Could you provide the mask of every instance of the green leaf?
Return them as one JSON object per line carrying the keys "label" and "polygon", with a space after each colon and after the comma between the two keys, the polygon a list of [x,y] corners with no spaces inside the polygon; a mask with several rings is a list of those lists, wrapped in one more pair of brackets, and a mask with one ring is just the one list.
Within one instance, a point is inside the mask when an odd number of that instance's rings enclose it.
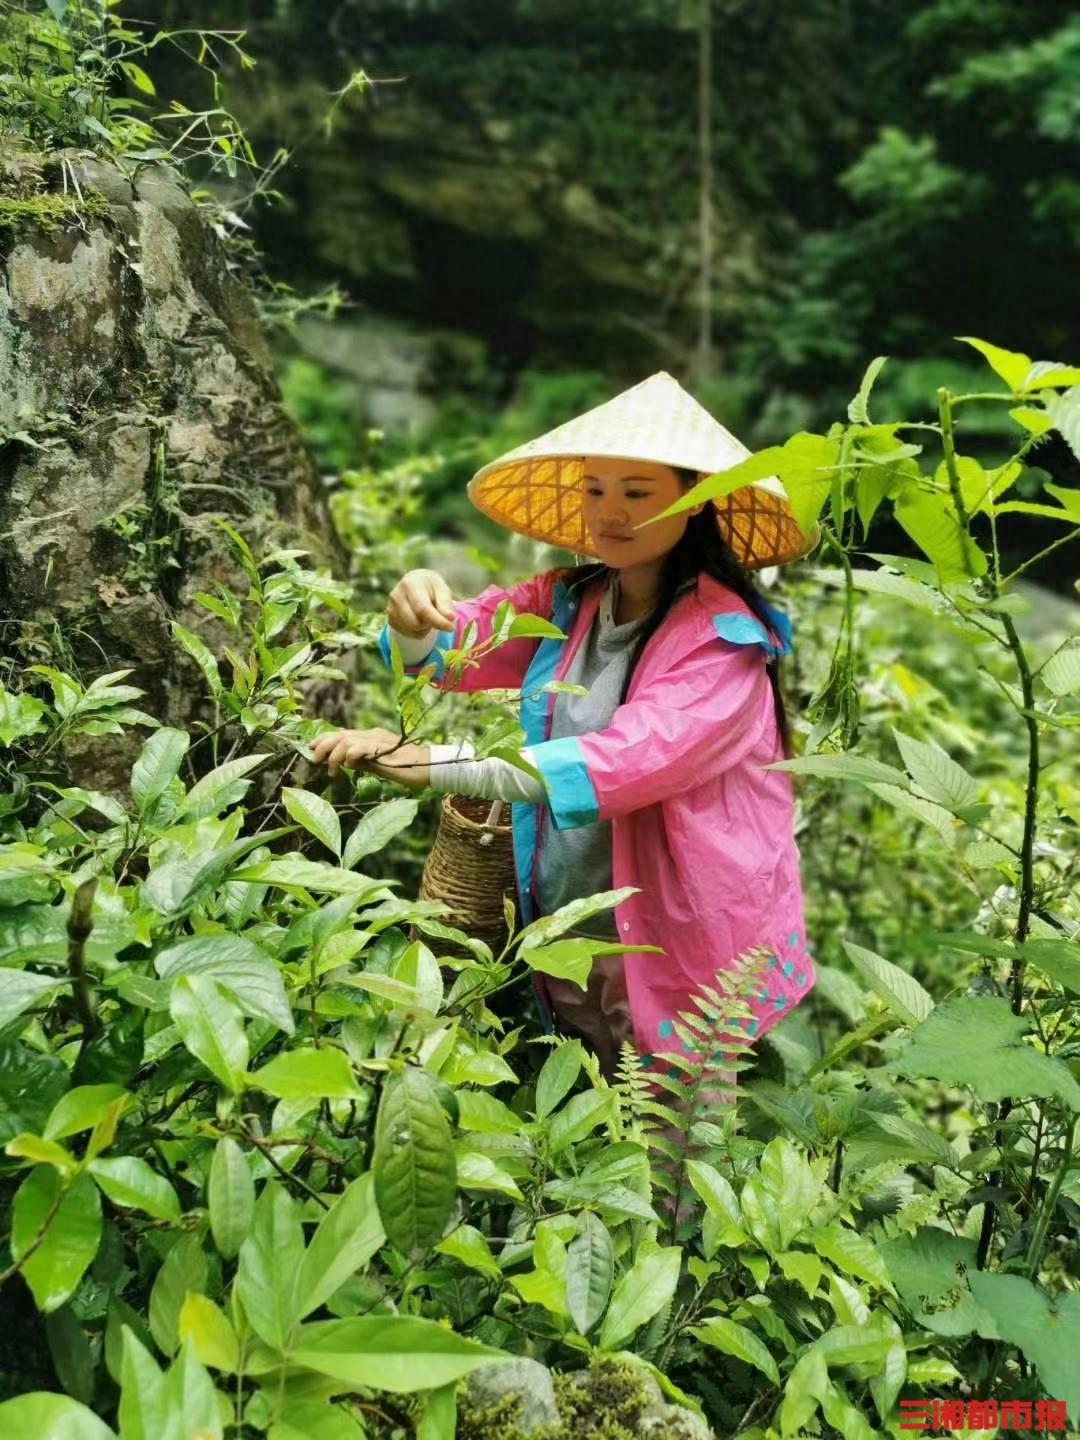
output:
{"label": "green leaf", "polygon": [[567,1315],[564,1278],[548,1270],[536,1269],[530,1272],[509,1276],[509,1283],[526,1304],[540,1306],[552,1314],[562,1317]]}
{"label": "green leaf", "polygon": [[831,1261],[843,1272],[868,1281],[892,1293],[893,1287],[888,1271],[875,1243],[865,1234],[852,1230],[838,1223],[816,1228],[809,1237],[819,1255]]}
{"label": "green leaf", "polygon": [[188,937],[160,952],[154,959],[155,970],[163,980],[172,981],[182,975],[206,975],[211,977],[249,1017],[268,1021],[289,1035],[294,1033],[295,1026],[279,968],[271,957],[257,945],[240,935],[217,934]]}
{"label": "green leaf", "polygon": [[190,1339],[200,1363],[228,1374],[235,1374],[239,1361],[239,1344],[234,1328],[225,1313],[207,1297],[196,1292],[189,1292],[185,1297],[179,1316],[178,1328],[181,1343]]}
{"label": "green leaf", "polygon": [[227,761],[204,776],[189,791],[183,806],[183,813],[190,821],[217,815],[225,808],[242,800],[250,787],[251,781],[245,778],[251,770],[270,757],[266,754],[252,754]]}
{"label": "green leaf", "polygon": [[1016,947],[1020,955],[1060,985],[1080,996],[1080,943],[1050,938],[1041,938],[1027,941]]}
{"label": "green leaf", "polygon": [[416,1425],[416,1440],[454,1440],[457,1433],[457,1384],[455,1382],[426,1392],[422,1410]]}
{"label": "green leaf", "polygon": [[550,1151],[554,1154],[584,1138],[598,1125],[608,1120],[612,1116],[615,1096],[611,1090],[599,1091],[590,1090],[573,1095],[565,1106],[553,1117],[548,1135]]}
{"label": "green leaf", "polygon": [[457,1187],[466,1190],[493,1191],[519,1200],[523,1198],[520,1190],[513,1178],[490,1156],[467,1149],[468,1141],[461,1141],[455,1148],[456,1181]]}
{"label": "green leaf", "polygon": [[340,858],[342,843],[340,820],[333,806],[325,799],[309,791],[286,786],[280,790],[286,812],[336,856]]}
{"label": "green leaf", "polygon": [[1019,1276],[975,1271],[969,1275],[969,1284],[977,1304],[993,1318],[996,1334],[990,1337],[1018,1346],[1038,1371],[1042,1386],[1050,1396],[1065,1402],[1066,1411],[1071,1417],[1080,1414],[1080,1369],[1076,1364],[1080,1337],[1080,1292],[1063,1293],[1054,1301],[1029,1281]]}
{"label": "green leaf", "polygon": [[923,491],[912,486],[901,492],[894,503],[894,512],[898,522],[934,565],[941,585],[986,574],[988,565],[985,554],[961,525],[951,500],[944,493]]}
{"label": "green leaf", "polygon": [[804,1251],[779,1252],[774,1258],[785,1276],[801,1285],[811,1300],[817,1295],[824,1270],[822,1262],[817,1256]]}
{"label": "green leaf", "polygon": [[1060,388],[1080,385],[1080,369],[1054,361],[1038,361],[1033,363],[1025,380],[1024,389],[1029,392],[1050,388]]}
{"label": "green leaf", "polygon": [[418,801],[403,797],[398,797],[374,806],[363,814],[346,842],[343,862],[346,869],[351,869],[361,859],[384,848],[393,838],[412,823],[418,811]]}
{"label": "green leaf", "polygon": [[[957,456],[955,462],[961,497],[969,515],[994,512],[997,498],[1010,488],[1022,472],[1019,462],[1009,463],[988,472],[971,456]],[[949,480],[947,464],[943,460],[935,475],[935,480],[943,488],[948,486]]]}
{"label": "green leaf", "polygon": [[785,441],[775,473],[784,484],[792,513],[803,532],[810,534],[829,495],[840,454],[840,440],[806,432],[800,432]]}
{"label": "green leaf", "polygon": [[359,903],[372,903],[378,900],[394,898],[387,881],[379,880],[325,863],[296,858],[265,861],[237,872],[229,878],[236,881],[255,882],[274,885],[282,888],[307,890],[313,893],[342,894],[356,894]]}
{"label": "green leaf", "polygon": [[864,783],[890,783],[903,786],[906,782],[906,777],[902,771],[868,757],[845,754],[841,755],[816,755],[796,757],[790,760],[771,763],[761,768],[800,774],[812,774],[823,778],[852,780]]}
{"label": "green leaf", "polygon": [[303,1318],[321,1305],[357,1271],[363,1268],[384,1243],[386,1236],[375,1199],[373,1173],[367,1172],[352,1182],[323,1217],[307,1249],[302,1263],[299,1287],[299,1317]]}
{"label": "green leaf", "polygon": [[[976,1269],[976,1241],[955,1235],[937,1226],[923,1226],[913,1235],[899,1235],[881,1241],[877,1248],[899,1293],[912,1309],[926,1310],[929,1302],[935,1309],[951,1294],[966,1288],[966,1275]],[[918,1315],[918,1322],[923,1324],[926,1316]]]}
{"label": "green leaf", "polygon": [[217,662],[213,654],[201,637],[174,620],[171,626],[173,636],[197,665],[203,676],[211,695],[216,698],[221,696],[224,690]]}
{"label": "green leaf", "polygon": [[44,1327],[55,1372],[61,1389],[73,1399],[85,1404],[92,1402],[95,1386],[96,1357],[87,1331],[71,1303],[44,1318]]}
{"label": "green leaf", "polygon": [[906,972],[874,952],[842,938],[844,947],[855,968],[866,982],[884,1002],[890,1011],[909,1027],[920,1024],[928,1018],[934,1009],[933,999],[920,983]]}
{"label": "green leaf", "polygon": [[587,1211],[580,1217],[578,1233],[567,1248],[565,1282],[567,1307],[579,1334],[586,1335],[602,1318],[610,1296],[614,1277],[614,1246],[610,1234],[598,1216]]}
{"label": "green leaf", "polygon": [[[1080,523],[1076,516],[1065,509],[1032,502],[1015,501],[1006,503],[996,507],[997,514],[1021,514],[1044,517],[1074,526]],[[1047,486],[1047,491],[1054,488]]]}
{"label": "green leaf", "polygon": [[955,845],[959,828],[953,814],[944,807],[911,792],[907,789],[885,784],[870,783],[868,787],[872,792],[903,813],[910,815],[935,830],[944,843],[951,847]]}
{"label": "green leaf", "polygon": [[1031,434],[1037,436],[1043,435],[1053,428],[1053,422],[1046,410],[1025,406],[1021,406],[1010,410],[1008,415]]}
{"label": "green leaf", "polygon": [[561,1042],[550,1054],[542,1067],[537,1081],[535,1102],[537,1119],[542,1119],[551,1113],[575,1084],[583,1064],[583,1048],[580,1041]]}
{"label": "green leaf", "polygon": [[0,1433],[32,1440],[116,1440],[115,1433],[86,1407],[65,1396],[36,1390],[0,1403]]}
{"label": "green leaf", "polygon": [[757,1368],[775,1384],[779,1384],[780,1378],[776,1363],[766,1346],[752,1331],[730,1319],[717,1316],[696,1327],[691,1327],[691,1333],[703,1343]]}
{"label": "green leaf", "polygon": [[117,1205],[141,1210],[156,1219],[178,1223],[181,1213],[178,1197],[171,1183],[163,1176],[157,1174],[147,1162],[137,1157],[129,1155],[111,1158],[97,1158],[91,1161],[88,1168],[103,1192]]}
{"label": "green leaf", "polygon": [[1021,352],[1014,352],[1003,349],[983,340],[967,336],[960,336],[956,339],[971,346],[981,353],[998,376],[1003,379],[1013,393],[1023,393],[1025,382],[1032,369],[1031,358]]}
{"label": "green leaf", "polygon": [[957,813],[974,804],[978,798],[978,786],[975,780],[939,746],[909,737],[890,727],[907,769],[913,780],[928,798]]}
{"label": "green leaf", "polygon": [[187,732],[162,726],[149,737],[134,764],[131,775],[131,793],[138,813],[144,816],[177,776],[190,743]]}
{"label": "green leaf", "polygon": [[4,1026],[40,1002],[67,982],[54,976],[46,976],[20,970],[2,969],[0,973],[0,1027]]}
{"label": "green leaf", "polygon": [[776,1209],[777,1248],[786,1250],[807,1224],[812,1211],[823,1195],[823,1188],[811,1170],[805,1154],[784,1136],[776,1136],[768,1143],[759,1160],[758,1180],[763,1190],[773,1201]]}
{"label": "green leaf", "polygon": [[250,1231],[255,1201],[254,1181],[243,1151],[233,1139],[227,1136],[221,1138],[216,1145],[207,1182],[207,1200],[211,1231],[218,1254],[227,1259],[234,1257]]}
{"label": "green leaf", "polygon": [[[890,599],[898,599],[916,609],[934,615],[942,615],[948,608],[948,602],[943,599],[936,588],[910,575],[893,573],[890,569],[881,568],[877,570],[858,570],[852,574],[852,583],[855,589],[868,593],[884,595]],[[828,576],[837,572],[825,571]]]}
{"label": "green leaf", "polygon": [[177,977],[170,999],[170,1012],[187,1049],[209,1069],[224,1087],[234,1093],[242,1091],[249,1055],[249,1049],[239,1009],[220,986],[207,975],[193,974]]}
{"label": "green leaf", "polygon": [[263,1067],[249,1076],[249,1083],[283,1099],[351,1099],[357,1097],[360,1091],[346,1055],[335,1047],[316,1050],[294,1050],[281,1053]]}
{"label": "green leaf", "polygon": [[524,959],[528,952],[547,944],[557,936],[578,925],[585,919],[613,907],[636,892],[636,887],[623,887],[598,893],[592,896],[576,899],[530,923],[520,934],[518,952]]}
{"label": "green leaf", "polygon": [[[1080,524],[1080,489],[1073,487],[1062,487],[1046,483],[1043,489],[1056,498],[1074,523]],[[1075,395],[1078,408],[1080,408],[1080,387],[1074,392],[1069,393]]]}
{"label": "green leaf", "polygon": [[517,1078],[513,1070],[502,1056],[490,1051],[478,1051],[471,1053],[453,1055],[442,1070],[440,1078],[452,1086],[471,1084],[485,1086],[494,1085],[508,1081],[515,1082]]}
{"label": "green leaf", "polygon": [[35,1246],[20,1268],[39,1309],[47,1314],[58,1309],[72,1294],[98,1250],[102,1228],[100,1200],[96,1186],[87,1175],[78,1175],[66,1190],[57,1171],[49,1165],[38,1165],[26,1176],[15,1195],[12,1210],[10,1250],[16,1262]]}
{"label": "green leaf", "polygon": [[393,979],[408,986],[415,998],[414,1004],[430,1014],[437,1014],[442,1005],[443,995],[443,981],[439,963],[433,952],[421,941],[417,940],[408,945],[392,964],[390,974]]}
{"label": "green leaf", "polygon": [[700,481],[655,518],[666,518],[690,508],[704,500],[721,498],[746,485],[777,475],[784,458],[784,447],[772,446],[747,457],[736,464]]}
{"label": "green leaf", "polygon": [[639,1257],[617,1285],[601,1329],[598,1343],[600,1350],[614,1349],[654,1316],[672,1299],[678,1282],[682,1252],[681,1247],[667,1247]]}
{"label": "green leaf", "polygon": [[709,1211],[721,1219],[737,1226],[742,1222],[738,1201],[730,1184],[712,1165],[701,1161],[691,1160],[686,1163],[687,1174],[693,1188],[705,1203]]}
{"label": "green leaf", "polygon": [[208,854],[176,855],[153,867],[140,892],[144,902],[168,920],[178,919],[206,899],[223,880],[236,862],[246,854],[290,832],[291,826],[242,837],[234,842]]}
{"label": "green leaf", "polygon": [[524,957],[532,969],[553,977],[571,981],[584,991],[593,967],[594,956],[601,953],[618,952],[623,947],[593,942],[587,939],[567,938],[527,951]]}
{"label": "green leaf", "polygon": [[164,1399],[169,1414],[180,1437],[197,1436],[201,1440],[223,1440],[225,1433],[222,1422],[222,1415],[213,1383],[189,1339],[180,1347],[180,1354],[168,1370]]}
{"label": "green leaf", "polygon": [[123,1342],[121,1365],[121,1395],[118,1414],[123,1440],[158,1440],[169,1432],[171,1425],[164,1398],[164,1377],[155,1360],[130,1328],[125,1325],[122,1332]]}
{"label": "green leaf", "polygon": [[1080,387],[1072,387],[1060,396],[1047,397],[1044,403],[1053,423],[1068,444],[1074,455],[1080,457]]}
{"label": "green leaf", "polygon": [[187,1292],[202,1292],[207,1288],[209,1268],[199,1232],[189,1232],[181,1235],[169,1251],[155,1278],[150,1297],[148,1317],[151,1334],[155,1343],[164,1355],[174,1355],[180,1343],[179,1318]]}
{"label": "green leaf", "polygon": [[12,1158],[24,1159],[53,1166],[66,1177],[76,1168],[76,1161],[72,1154],[63,1147],[53,1142],[31,1133],[24,1132],[13,1137],[5,1146],[5,1153]]}
{"label": "green leaf", "polygon": [[503,1102],[483,1091],[463,1089],[457,1092],[458,1110],[458,1126],[462,1131],[493,1135],[515,1135],[520,1133],[525,1122]]}
{"label": "green leaf", "polygon": [[294,1202],[284,1188],[273,1182],[266,1182],[255,1204],[253,1229],[241,1246],[236,1283],[246,1316],[258,1337],[275,1350],[285,1350],[292,1331],[300,1317],[301,1272],[304,1254],[303,1232]]}
{"label": "green leaf", "polygon": [[564,633],[550,621],[532,614],[519,614],[511,621],[507,633],[508,638],[565,638]]}
{"label": "green leaf", "polygon": [[388,1241],[410,1259],[421,1257],[441,1238],[453,1208],[457,1177],[450,1125],[428,1073],[411,1064],[385,1082],[377,1116],[372,1167],[375,1178],[375,1196]]}
{"label": "green leaf", "polygon": [[858,393],[848,405],[848,418],[854,424],[867,425],[871,423],[868,411],[868,403],[870,394],[875,381],[887,360],[887,356],[882,355],[874,358],[866,368]]}
{"label": "green leaf", "polygon": [[892,1157],[899,1157],[919,1162],[954,1167],[959,1163],[959,1157],[946,1139],[927,1127],[913,1120],[890,1113],[879,1112],[870,1114],[868,1126],[848,1138],[849,1158],[861,1166],[880,1163]]}
{"label": "green leaf", "polygon": [[456,1228],[434,1247],[436,1252],[458,1260],[469,1268],[478,1270],[495,1278],[500,1278],[502,1273],[485,1236],[480,1231],[469,1225],[463,1225]]}
{"label": "green leaf", "polygon": [[148,95],[155,95],[156,91],[152,80],[145,70],[133,62],[129,61],[121,61],[120,65],[123,72],[131,82],[135,88]]}
{"label": "green leaf", "polygon": [[295,1364],[358,1387],[407,1394],[451,1384],[482,1365],[514,1358],[501,1351],[468,1339],[432,1320],[401,1316],[382,1316],[312,1323],[301,1328],[291,1357]]}
{"label": "green leaf", "polygon": [[1071,637],[1045,661],[1037,673],[1042,682],[1051,693],[1058,696],[1080,694],[1080,637]]}
{"label": "green leaf", "polygon": [[0,684],[0,746],[10,746],[14,741],[40,732],[45,729],[46,705],[30,695],[10,693]]}
{"label": "green leaf", "polygon": [[959,996],[939,1004],[932,1013],[913,1033],[903,1055],[883,1067],[884,1072],[935,1078],[950,1084],[967,1085],[986,1101],[1012,1097],[1057,1097],[1074,1110],[1080,1110],[1080,1087],[1063,1060],[1039,1053],[1022,1040],[1029,1027],[1027,1018],[1015,1016],[1004,998]]}

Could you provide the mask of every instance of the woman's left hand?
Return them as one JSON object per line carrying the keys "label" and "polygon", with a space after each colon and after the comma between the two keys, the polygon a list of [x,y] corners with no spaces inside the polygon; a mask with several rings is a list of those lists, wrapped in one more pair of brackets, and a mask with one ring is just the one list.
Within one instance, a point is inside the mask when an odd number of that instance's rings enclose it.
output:
{"label": "woman's left hand", "polygon": [[339,730],[320,735],[312,744],[312,758],[317,763],[327,762],[330,778],[335,777],[343,766],[372,772],[385,779],[397,781],[412,790],[423,790],[429,783],[430,747],[402,741],[400,736],[383,727],[360,730]]}

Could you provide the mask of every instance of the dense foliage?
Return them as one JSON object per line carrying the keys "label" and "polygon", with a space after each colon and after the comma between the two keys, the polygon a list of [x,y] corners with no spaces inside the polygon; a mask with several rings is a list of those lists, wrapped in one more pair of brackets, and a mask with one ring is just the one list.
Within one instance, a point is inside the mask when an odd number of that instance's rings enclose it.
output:
{"label": "dense foliage", "polygon": [[[439,919],[439,906],[401,895],[384,862],[418,812],[368,777],[347,801],[303,769],[306,744],[320,723],[303,712],[303,685],[341,650],[370,644],[381,619],[291,551],[260,559],[231,537],[248,589],[205,595],[208,619],[233,631],[218,657],[192,630],[175,634],[201,671],[218,717],[193,736],[148,720],[121,674],[84,681],[41,665],[5,674],[0,1091],[6,1145],[2,1189],[11,1259],[2,1280],[28,1322],[9,1333],[7,1428],[68,1424],[65,1434],[326,1436],[454,1433],[456,1383],[477,1366],[525,1352],[567,1372],[602,1354],[644,1367],[721,1431],[788,1439],[822,1422],[853,1440],[896,1428],[898,1397],[953,1388],[1065,1399],[1075,1411],[1080,1174],[1073,1151],[1080,1102],[1075,872],[1077,637],[1021,636],[1027,601],[998,566],[993,539],[1023,502],[1006,498],[1029,450],[1050,424],[1071,435],[1079,372],[973,342],[996,369],[1021,434],[1016,460],[988,474],[960,450],[955,424],[965,398],[942,393],[939,425],[917,429],[869,420],[873,364],[845,422],[763,453],[698,493],[779,469],[803,521],[819,517],[840,563],[792,585],[809,719],[789,770],[833,783],[800,780],[800,834],[821,992],[773,1034],[770,1067],[747,1071],[746,1001],[767,957],[750,952],[682,1017],[668,1073],[650,1086],[629,1050],[612,1085],[577,1041],[543,1042],[517,988],[535,970],[584,979],[593,948],[564,929],[619,897],[603,893],[515,931],[500,955]],[[65,740],[151,726],[123,797],[65,785],[60,761]],[[449,700],[396,666],[381,681],[393,693],[403,735],[433,734]],[[851,568],[879,504],[892,504],[925,558]],[[515,718],[484,696],[479,753],[516,753]],[[1038,509],[1058,545],[1080,529],[1075,492],[1054,487]],[[701,1107],[724,1054],[737,1056],[737,1108]],[[546,628],[505,608],[489,645]],[[339,521],[379,526],[343,493]],[[469,664],[469,636],[449,663]]]}

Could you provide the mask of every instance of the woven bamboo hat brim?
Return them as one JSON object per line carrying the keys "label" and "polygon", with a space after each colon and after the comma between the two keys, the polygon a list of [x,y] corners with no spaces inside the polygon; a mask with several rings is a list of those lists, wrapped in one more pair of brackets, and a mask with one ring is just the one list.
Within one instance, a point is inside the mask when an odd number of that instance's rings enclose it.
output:
{"label": "woven bamboo hat brim", "polygon": [[[468,483],[468,497],[486,516],[506,528],[578,554],[597,556],[582,516],[582,480],[586,459],[593,456],[648,461],[694,470],[702,478],[730,468],[752,453],[704,409],[668,372],[660,371],[602,404],[484,465]],[[805,534],[791,511],[784,487],[777,477],[768,477],[714,500],[720,534],[744,569],[783,565],[804,556],[817,545],[818,530]]]}

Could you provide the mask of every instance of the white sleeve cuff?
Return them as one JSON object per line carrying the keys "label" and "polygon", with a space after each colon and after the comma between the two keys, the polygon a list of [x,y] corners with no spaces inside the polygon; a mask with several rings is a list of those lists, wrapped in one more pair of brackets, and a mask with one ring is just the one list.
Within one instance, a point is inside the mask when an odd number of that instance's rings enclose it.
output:
{"label": "white sleeve cuff", "polygon": [[437,632],[433,626],[424,636],[417,637],[402,634],[387,622],[387,627],[389,634],[398,646],[404,666],[414,665],[425,659],[434,645]]}
{"label": "white sleeve cuff", "polygon": [[[484,799],[534,803],[547,799],[543,784],[508,762],[496,757],[475,760],[475,748],[469,740],[448,744],[432,744],[429,748],[429,771],[431,788],[441,793],[455,793]],[[524,746],[520,754],[529,764],[533,763],[530,751]]]}

